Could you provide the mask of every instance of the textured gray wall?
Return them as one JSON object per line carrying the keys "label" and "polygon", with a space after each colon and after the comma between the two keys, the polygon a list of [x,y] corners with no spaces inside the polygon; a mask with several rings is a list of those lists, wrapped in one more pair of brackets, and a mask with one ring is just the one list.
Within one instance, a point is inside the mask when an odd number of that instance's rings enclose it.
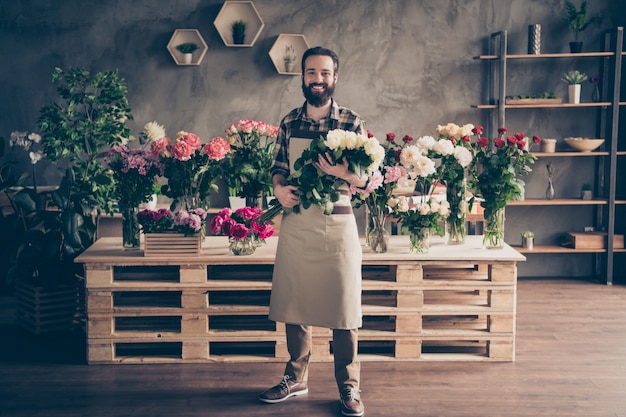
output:
{"label": "textured gray wall", "polygon": [[[212,23],[224,2],[192,0],[2,0],[0,10],[0,135],[6,137],[14,130],[34,130],[40,107],[57,98],[49,77],[54,67],[85,67],[93,72],[117,69],[128,83],[129,99],[135,120],[131,125],[136,136],[146,122],[155,120],[164,125],[170,135],[181,129],[197,132],[204,140],[222,134],[227,125],[239,119],[255,119],[277,124],[284,113],[303,102],[299,76],[278,75],[267,53],[280,33],[304,34],[310,46],[321,45],[334,49],[342,60],[336,99],[360,113],[376,136],[382,139],[387,131],[416,136],[431,134],[436,125],[450,122],[484,124],[488,113],[469,107],[484,98],[485,65],[471,58],[486,51],[489,33],[504,29],[509,30],[510,53],[526,53],[528,24],[542,24],[542,52],[566,52],[572,36],[560,18],[563,0],[321,0],[317,1],[261,0],[253,1],[266,25],[253,48],[226,48]],[[553,110],[511,115],[506,123],[510,129],[550,137],[594,135],[595,128],[584,112]],[[522,94],[551,90],[564,97],[566,89],[559,76],[572,65],[592,73],[598,69],[582,59],[556,63],[552,61],[534,65],[522,64],[509,81],[509,92]],[[201,66],[176,66],[165,47],[175,29],[198,29],[209,47]],[[590,3],[590,14],[604,16],[603,28],[593,27],[582,34],[586,50],[599,50],[601,30],[625,24],[626,1],[598,0]],[[562,177],[571,161],[557,160],[556,188],[559,196],[575,196],[593,168],[593,162],[575,160],[581,166],[574,177]],[[532,227],[539,232],[544,221],[534,208],[511,208],[506,237],[514,243],[519,230]],[[519,275],[586,273],[588,258],[582,264],[575,263],[566,270],[547,271],[524,264]],[[545,188],[545,161],[540,161],[536,174],[529,181],[528,197],[542,196]],[[41,183],[53,183],[59,178],[53,168],[42,171]],[[556,240],[559,236],[542,236],[537,242]],[[584,86],[583,97],[591,97],[591,87]],[[23,165],[25,161],[10,154],[9,158]],[[215,197],[219,205],[224,194]],[[571,265],[569,257],[563,263]]]}

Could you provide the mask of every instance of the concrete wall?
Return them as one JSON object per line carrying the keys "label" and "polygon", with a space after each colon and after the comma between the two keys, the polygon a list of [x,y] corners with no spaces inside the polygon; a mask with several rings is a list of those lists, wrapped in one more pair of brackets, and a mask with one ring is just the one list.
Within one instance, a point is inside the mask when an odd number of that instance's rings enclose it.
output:
{"label": "concrete wall", "polygon": [[[383,138],[387,131],[416,136],[431,134],[436,125],[450,122],[484,124],[488,113],[469,107],[485,98],[485,65],[471,58],[486,51],[489,33],[506,29],[510,39],[509,53],[526,53],[528,24],[542,24],[542,52],[567,52],[572,35],[559,18],[563,8],[563,0],[321,0],[317,1],[259,0],[253,1],[266,25],[252,48],[227,48],[212,24],[224,2],[213,0],[17,0],[0,2],[0,136],[8,137],[12,130],[35,130],[40,107],[57,98],[49,77],[54,67],[85,67],[93,72],[117,69],[127,82],[134,118],[133,133],[138,135],[144,123],[155,120],[164,125],[170,135],[182,129],[195,132],[206,140],[221,134],[229,124],[239,119],[255,119],[278,124],[282,115],[303,102],[299,76],[278,75],[267,53],[280,33],[304,34],[309,44],[329,47],[339,54],[341,65],[336,100],[360,113],[375,136]],[[595,125],[585,112],[554,110],[509,117],[508,128],[549,137],[595,135]],[[581,59],[567,62],[547,62],[534,66],[523,63],[509,81],[509,92],[523,94],[550,90],[565,98],[566,88],[559,76],[573,65],[592,74],[598,68]],[[209,48],[201,66],[176,66],[166,47],[174,29],[199,29]],[[598,0],[590,3],[590,15],[602,14],[604,21],[602,27],[593,27],[582,34],[586,50],[599,50],[602,29],[625,25],[626,0]],[[555,182],[558,193],[577,194],[582,178],[562,177],[572,162],[559,159]],[[518,220],[508,225],[511,242],[520,228],[540,230],[543,220],[533,209],[527,208],[531,226]],[[542,196],[545,188],[545,176],[535,175],[529,182],[528,196]],[[40,183],[55,183],[59,175],[50,167],[41,173]],[[585,161],[577,172],[580,177],[590,176],[593,166]],[[9,153],[8,158],[28,168],[25,159]],[[583,86],[583,97],[591,97],[591,86]],[[529,268],[527,275],[544,273],[541,269]],[[216,196],[218,205],[225,198],[223,194]],[[537,169],[545,170],[542,160]]]}

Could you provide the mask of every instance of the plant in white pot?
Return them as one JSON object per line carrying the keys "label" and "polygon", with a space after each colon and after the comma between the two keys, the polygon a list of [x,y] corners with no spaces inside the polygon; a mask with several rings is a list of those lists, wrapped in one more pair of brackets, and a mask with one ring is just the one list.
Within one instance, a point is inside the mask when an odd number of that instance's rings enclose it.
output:
{"label": "plant in white pot", "polygon": [[179,51],[183,54],[183,60],[185,64],[191,64],[193,59],[193,52],[198,49],[198,45],[192,42],[187,42],[176,45],[176,49]]}
{"label": "plant in white pot", "polygon": [[526,230],[521,233],[522,247],[529,250],[533,250],[534,248],[534,232],[530,230]]}
{"label": "plant in white pot", "polygon": [[571,70],[566,73],[564,73],[561,79],[564,82],[568,84],[568,95],[569,103],[576,104],[580,103],[581,84],[588,79],[587,75],[577,70]]}
{"label": "plant in white pot", "polygon": [[589,18],[587,16],[587,1],[582,2],[579,11],[572,2],[566,1],[564,5],[565,10],[565,14],[561,16],[561,18],[575,34],[575,40],[570,43],[570,52],[575,53],[580,53],[582,50],[583,42],[579,41],[579,33],[587,29],[589,25],[601,23],[601,18],[596,16]]}
{"label": "plant in white pot", "polygon": [[285,45],[285,51],[283,57],[284,62],[285,66],[285,71],[289,73],[293,72],[294,68],[295,62],[297,58],[294,47],[290,44],[286,44],[288,45]]}
{"label": "plant in white pot", "polygon": [[591,184],[587,183],[586,183],[582,185],[581,190],[581,199],[586,200],[591,200],[592,198],[592,188]]}

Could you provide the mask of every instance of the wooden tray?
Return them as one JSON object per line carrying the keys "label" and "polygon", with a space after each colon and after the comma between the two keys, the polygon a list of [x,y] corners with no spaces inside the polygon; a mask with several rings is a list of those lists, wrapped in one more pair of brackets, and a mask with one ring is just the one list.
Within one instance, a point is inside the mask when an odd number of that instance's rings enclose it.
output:
{"label": "wooden tray", "polygon": [[[603,249],[607,247],[607,233],[601,232],[580,232],[582,233],[568,232],[567,237],[566,246],[576,249]],[[616,235],[614,237],[613,244],[615,249],[624,248],[624,235]]]}
{"label": "wooden tray", "polygon": [[564,101],[560,98],[526,98],[524,99],[505,99],[505,104],[510,105],[530,105],[551,104],[560,104]]}

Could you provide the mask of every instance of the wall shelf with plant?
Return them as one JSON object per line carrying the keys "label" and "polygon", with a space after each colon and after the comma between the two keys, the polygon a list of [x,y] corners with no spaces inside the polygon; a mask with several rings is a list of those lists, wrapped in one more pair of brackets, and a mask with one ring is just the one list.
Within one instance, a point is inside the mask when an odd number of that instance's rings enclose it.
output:
{"label": "wall shelf with plant", "polygon": [[[280,34],[277,38],[269,52],[269,55],[278,73],[286,75],[301,75],[301,58],[305,51],[310,47],[304,35],[298,34]],[[288,62],[292,62],[292,66],[287,65]]]}
{"label": "wall shelf with plant", "polygon": [[[257,40],[265,25],[253,2],[251,1],[226,1],[223,5],[214,21],[214,25],[224,43],[228,47],[252,47]],[[242,39],[236,39],[241,35]]]}
{"label": "wall shelf with plant", "polygon": [[208,48],[206,43],[198,30],[194,29],[176,29],[173,34],[168,43],[167,48],[171,55],[177,65],[200,65],[206,53]]}
{"label": "wall shelf with plant", "polygon": [[[515,110],[517,119],[526,120],[536,114],[537,109],[561,109],[565,111],[581,108],[597,109],[593,117],[595,130],[586,133],[595,138],[603,138],[606,142],[600,151],[585,152],[575,151],[568,145],[556,146],[557,152],[534,152],[535,156],[551,159],[557,157],[561,162],[568,158],[575,158],[589,167],[593,175],[585,180],[594,183],[594,195],[592,199],[582,199],[579,193],[583,182],[568,185],[568,191],[554,199],[530,198],[538,195],[527,195],[524,200],[510,202],[511,210],[507,210],[507,219],[512,224],[520,224],[532,214],[540,213],[551,218],[572,218],[577,220],[567,223],[555,221],[537,240],[532,251],[520,248],[521,253],[546,254],[585,253],[592,254],[590,275],[612,285],[619,267],[618,255],[626,251],[623,247],[616,247],[611,237],[624,233],[616,219],[626,206],[626,200],[616,187],[618,164],[623,164],[624,146],[618,135],[620,107],[626,104],[621,100],[615,86],[619,86],[622,75],[623,39],[623,27],[605,32],[602,51],[596,52],[544,54],[507,54],[507,30],[495,32],[490,35],[488,53],[473,58],[484,62],[487,68],[486,97],[483,103],[472,105],[473,108],[487,110],[489,119],[488,134],[492,134],[498,127],[506,125],[508,112]],[[537,59],[557,64],[569,64],[572,59],[577,67],[581,63],[585,68],[598,64],[599,72],[606,83],[606,88],[598,98],[599,102],[582,100],[578,103],[555,103],[507,104],[507,81],[518,74],[519,66],[506,65],[510,62],[524,60],[538,64]],[[559,237],[566,233],[580,231],[592,225],[595,230],[608,232],[608,243],[605,248],[579,249],[560,247]],[[584,77],[575,80],[560,71],[551,74],[556,86],[562,77],[569,85],[574,81],[582,82]],[[590,64],[579,62],[578,58],[582,58]],[[571,178],[571,165],[566,177]],[[529,174],[541,177],[542,171],[538,170],[539,174]],[[577,157],[592,157],[582,160]],[[568,70],[576,69],[572,65]]]}

